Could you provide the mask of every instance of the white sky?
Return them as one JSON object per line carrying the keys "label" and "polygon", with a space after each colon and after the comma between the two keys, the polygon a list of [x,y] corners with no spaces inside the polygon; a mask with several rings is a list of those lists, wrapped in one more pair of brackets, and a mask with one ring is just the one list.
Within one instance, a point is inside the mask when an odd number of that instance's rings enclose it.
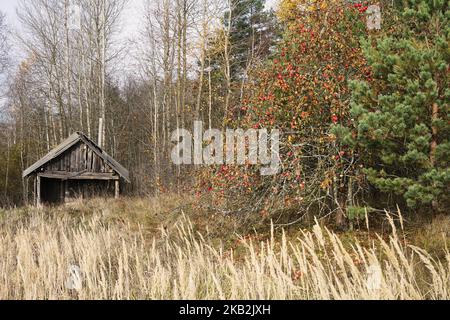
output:
{"label": "white sky", "polygon": [[0,5],[0,10],[4,12],[8,15],[9,21],[14,20],[15,14],[15,7],[17,3],[17,0],[1,0]]}
{"label": "white sky", "polygon": [[[140,24],[145,0],[129,0],[128,4],[123,13],[122,20],[121,38],[122,36],[124,41],[135,39],[139,32]],[[8,26],[13,33],[17,32],[20,33],[20,27],[16,13],[16,8],[20,0],[0,0],[0,11],[6,13]],[[14,43],[13,39],[11,39],[11,59],[14,66],[18,66],[23,57],[19,46]],[[133,59],[129,56],[128,58],[124,58],[121,62],[126,69],[133,70]],[[0,112],[5,100],[3,94],[3,88],[1,84],[4,77],[0,75]],[[279,0],[267,0],[267,8],[274,8]]]}
{"label": "white sky", "polygon": [[[138,23],[137,24],[136,14],[140,14],[138,13],[143,11],[139,10],[142,6],[144,0],[129,0],[129,3],[124,14],[126,20],[127,20],[128,24],[132,26],[137,27]],[[15,9],[19,1],[20,0],[0,0],[0,10],[6,13],[8,18],[8,22],[14,26],[17,26],[17,20],[15,12]],[[267,0],[267,7],[274,7],[278,0]]]}
{"label": "white sky", "polygon": [[[124,41],[135,39],[139,32],[140,24],[144,7],[145,0],[128,0],[128,3],[122,15],[122,25],[120,37]],[[20,0],[0,0],[0,11],[6,13],[7,17],[7,22],[10,28],[14,32],[20,32],[20,27],[16,13],[16,8]],[[18,65],[22,59],[20,49],[12,43],[13,47],[11,57],[15,65]],[[279,0],[267,0],[267,6],[270,8],[274,7]],[[129,59],[124,59],[129,62]],[[122,61],[126,64],[128,62]],[[27,0],[32,1],[34,0]]]}

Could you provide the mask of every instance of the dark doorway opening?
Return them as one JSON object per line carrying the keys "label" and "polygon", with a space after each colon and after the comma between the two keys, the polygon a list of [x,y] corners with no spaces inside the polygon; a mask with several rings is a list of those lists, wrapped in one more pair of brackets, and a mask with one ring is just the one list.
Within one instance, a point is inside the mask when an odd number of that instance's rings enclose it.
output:
{"label": "dark doorway opening", "polygon": [[98,197],[110,197],[115,195],[115,181],[109,180],[66,180],[47,178],[42,177],[40,186],[41,190],[41,202],[45,205],[57,205],[82,199],[88,199]]}
{"label": "dark doorway opening", "polygon": [[41,202],[46,205],[55,205],[63,203],[64,199],[63,194],[62,184],[62,180],[56,179],[45,178],[41,178]]}

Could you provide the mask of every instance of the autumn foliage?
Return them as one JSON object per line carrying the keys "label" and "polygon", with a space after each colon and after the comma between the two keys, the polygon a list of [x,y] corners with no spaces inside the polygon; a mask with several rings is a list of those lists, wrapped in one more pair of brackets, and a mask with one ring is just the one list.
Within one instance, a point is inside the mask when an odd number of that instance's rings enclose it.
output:
{"label": "autumn foliage", "polygon": [[359,6],[340,1],[326,5],[319,1],[314,10],[292,10],[290,15],[285,17],[286,31],[273,56],[269,61],[254,71],[243,102],[229,117],[231,123],[242,128],[255,128],[280,129],[282,133],[281,151],[280,155],[283,165],[281,174],[271,177],[261,177],[255,166],[234,167],[224,166],[206,175],[207,179],[203,179],[202,191],[214,192],[232,199],[237,195],[247,194],[253,197],[261,197],[260,205],[252,208],[263,214],[274,208],[276,202],[281,208],[314,205],[323,212],[337,210],[343,213],[346,207],[353,202],[353,194],[350,199],[337,197],[349,182],[349,170],[353,170],[351,151],[337,148],[334,136],[330,132],[330,128],[336,124],[349,124],[352,120],[349,115],[349,103],[351,95],[348,81],[356,79],[371,82],[372,76],[359,45],[359,38],[366,33],[364,10]]}

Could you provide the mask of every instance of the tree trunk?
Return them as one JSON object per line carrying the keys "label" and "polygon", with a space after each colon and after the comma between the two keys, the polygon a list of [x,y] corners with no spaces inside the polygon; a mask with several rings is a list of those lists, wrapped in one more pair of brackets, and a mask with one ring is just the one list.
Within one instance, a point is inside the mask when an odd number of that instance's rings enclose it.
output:
{"label": "tree trunk", "polygon": [[[432,116],[431,120],[432,120],[432,139],[430,149],[430,163],[433,168],[436,166],[436,160],[435,156],[437,147],[438,131],[437,127],[435,126],[433,122],[435,122],[439,117],[439,106],[435,102],[432,107]],[[435,198],[432,202],[432,207],[434,215],[435,214],[439,212],[439,206],[438,202]]]}

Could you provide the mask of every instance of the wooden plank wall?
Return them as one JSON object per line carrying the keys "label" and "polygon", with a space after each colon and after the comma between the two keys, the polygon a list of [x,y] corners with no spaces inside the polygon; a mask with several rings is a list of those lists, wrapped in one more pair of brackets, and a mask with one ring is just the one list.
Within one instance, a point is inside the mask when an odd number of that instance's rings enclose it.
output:
{"label": "wooden plank wall", "polygon": [[44,172],[69,172],[76,173],[80,172],[105,173],[113,173],[113,170],[106,164],[104,160],[100,157],[91,149],[83,143],[80,142],[49,163],[44,166]]}

